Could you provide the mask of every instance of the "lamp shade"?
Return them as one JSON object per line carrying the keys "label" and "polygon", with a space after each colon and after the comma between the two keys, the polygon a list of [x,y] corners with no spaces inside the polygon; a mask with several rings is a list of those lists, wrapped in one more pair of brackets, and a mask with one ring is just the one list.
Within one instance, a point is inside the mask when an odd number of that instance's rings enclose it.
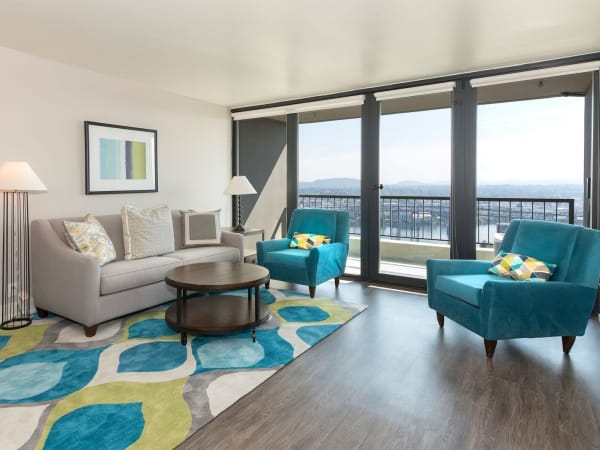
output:
{"label": "lamp shade", "polygon": [[237,195],[256,194],[256,191],[249,181],[246,176],[234,176],[229,183],[225,191],[225,194],[233,195]]}
{"label": "lamp shade", "polygon": [[0,166],[0,191],[33,192],[46,192],[47,188],[35,173],[27,162],[21,161],[5,161]]}

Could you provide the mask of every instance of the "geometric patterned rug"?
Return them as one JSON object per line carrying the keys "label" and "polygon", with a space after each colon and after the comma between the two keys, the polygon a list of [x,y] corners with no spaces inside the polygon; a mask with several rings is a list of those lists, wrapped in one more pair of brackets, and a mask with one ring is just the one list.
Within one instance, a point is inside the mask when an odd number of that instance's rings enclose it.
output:
{"label": "geometric patterned rug", "polygon": [[[256,330],[256,343],[252,342],[251,331],[212,337],[188,335],[188,345],[181,346],[178,334],[166,325],[164,315],[169,303],[100,325],[95,337],[86,339],[81,326],[58,317],[35,318],[31,326],[11,331],[0,330],[0,449],[33,448],[58,449],[120,449],[124,448],[157,449],[173,448],[283,367],[365,309],[366,305],[323,299],[310,299],[302,293],[273,289],[261,289],[260,300],[270,305],[271,318]],[[246,297],[247,290],[226,293]]]}

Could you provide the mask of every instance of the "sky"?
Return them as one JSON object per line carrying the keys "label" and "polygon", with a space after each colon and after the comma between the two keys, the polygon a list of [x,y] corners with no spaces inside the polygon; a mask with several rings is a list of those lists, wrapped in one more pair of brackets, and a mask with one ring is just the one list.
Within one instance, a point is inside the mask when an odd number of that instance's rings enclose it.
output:
{"label": "sky", "polygon": [[[477,129],[477,176],[479,184],[523,183],[580,183],[583,177],[583,152],[584,100],[578,97],[554,98],[490,104],[478,106]],[[450,108],[420,112],[385,115],[381,117],[380,134],[380,181],[385,184],[410,181],[447,184],[450,180],[450,136],[451,117]],[[299,181],[311,181],[328,178],[360,178],[360,118],[325,122],[300,124],[299,134]]]}

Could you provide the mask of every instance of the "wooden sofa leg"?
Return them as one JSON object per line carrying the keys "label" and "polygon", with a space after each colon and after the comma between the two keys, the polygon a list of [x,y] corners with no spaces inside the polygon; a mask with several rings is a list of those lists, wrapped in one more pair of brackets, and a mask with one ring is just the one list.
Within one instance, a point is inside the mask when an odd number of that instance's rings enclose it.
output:
{"label": "wooden sofa leg", "polygon": [[36,309],[37,313],[40,318],[46,318],[48,315],[48,311],[38,307],[36,307]]}
{"label": "wooden sofa leg", "polygon": [[335,285],[336,290],[339,286],[340,281],[340,277],[336,277],[334,278],[335,284]]}
{"label": "wooden sofa leg", "polygon": [[265,288],[268,289],[270,288],[270,280],[265,283]]}
{"label": "wooden sofa leg", "polygon": [[95,325],[91,326],[83,326],[86,337],[94,337],[97,331],[98,325]]}
{"label": "wooden sofa leg", "polygon": [[437,312],[436,311],[437,319],[440,329],[444,327],[444,317],[441,313]]}
{"label": "wooden sofa leg", "polygon": [[568,355],[575,341],[576,337],[574,336],[562,336],[562,338],[563,352]]}
{"label": "wooden sofa leg", "polygon": [[317,286],[309,286],[309,290],[310,298],[314,298],[315,297],[316,287]]}
{"label": "wooden sofa leg", "polygon": [[484,345],[486,353],[487,358],[493,358],[497,343],[497,340],[490,340],[484,339]]}

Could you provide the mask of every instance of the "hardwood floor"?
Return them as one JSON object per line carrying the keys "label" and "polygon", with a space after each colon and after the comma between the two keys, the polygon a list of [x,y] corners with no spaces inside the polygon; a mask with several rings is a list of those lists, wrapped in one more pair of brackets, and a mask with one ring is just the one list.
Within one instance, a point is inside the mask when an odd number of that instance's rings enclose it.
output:
{"label": "hardwood floor", "polygon": [[[569,356],[563,354],[561,338],[525,339],[498,342],[493,362],[486,358],[482,339],[450,320],[440,330],[434,312],[428,308],[426,296],[373,287],[357,282],[342,282],[336,294],[332,281],[318,287],[317,297],[330,297],[369,304],[367,310],[272,377],[181,444],[180,449],[310,449],[314,448],[333,449],[586,449],[600,448],[600,325],[597,319],[591,319],[585,336],[578,337]],[[272,282],[273,287],[290,286]]]}

